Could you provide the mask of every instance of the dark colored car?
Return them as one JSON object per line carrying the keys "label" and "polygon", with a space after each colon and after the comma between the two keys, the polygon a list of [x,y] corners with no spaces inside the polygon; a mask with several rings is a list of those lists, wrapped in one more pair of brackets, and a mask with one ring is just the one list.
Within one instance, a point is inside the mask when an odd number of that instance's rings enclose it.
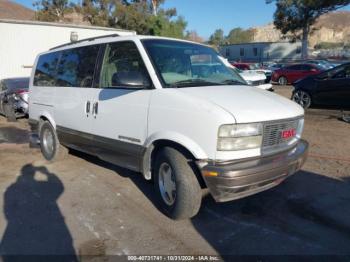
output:
{"label": "dark colored car", "polygon": [[305,61],[305,63],[310,64],[314,64],[320,66],[320,67],[325,69],[326,70],[330,69],[335,67],[335,65],[326,60],[322,60],[322,59],[320,60],[309,60]]}
{"label": "dark colored car", "polygon": [[289,65],[282,68],[274,71],[272,75],[272,82],[275,82],[281,85],[291,84],[301,79],[311,75],[315,75],[318,74],[324,70],[324,69],[316,65],[312,64],[292,64],[294,65]]}
{"label": "dark colored car", "polygon": [[6,115],[8,117],[12,117],[16,118],[28,115],[28,105],[29,83],[29,78],[10,78],[8,79],[4,79],[0,81],[0,114]]}
{"label": "dark colored car", "polygon": [[305,108],[311,107],[326,108],[330,108],[344,110],[350,110],[350,63],[347,63],[328,70],[316,75],[308,77],[294,83],[294,90],[291,98]]}

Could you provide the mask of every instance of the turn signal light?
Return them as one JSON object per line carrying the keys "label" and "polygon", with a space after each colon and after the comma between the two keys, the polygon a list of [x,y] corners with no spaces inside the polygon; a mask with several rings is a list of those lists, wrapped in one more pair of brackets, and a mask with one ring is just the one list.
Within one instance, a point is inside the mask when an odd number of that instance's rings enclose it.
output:
{"label": "turn signal light", "polygon": [[210,177],[214,177],[218,176],[218,173],[214,171],[204,171],[201,173],[205,176]]}

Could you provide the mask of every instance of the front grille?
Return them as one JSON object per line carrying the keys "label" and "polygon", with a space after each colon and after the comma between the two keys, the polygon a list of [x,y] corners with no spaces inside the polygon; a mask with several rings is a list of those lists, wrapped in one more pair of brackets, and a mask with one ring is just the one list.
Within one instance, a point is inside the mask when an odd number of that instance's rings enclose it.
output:
{"label": "front grille", "polygon": [[289,120],[277,122],[265,123],[264,126],[263,137],[262,150],[263,154],[273,153],[275,152],[284,150],[294,145],[298,139],[296,135],[288,138],[282,138],[282,132],[288,130],[294,129],[297,134],[298,130],[299,119],[292,119],[294,120]]}

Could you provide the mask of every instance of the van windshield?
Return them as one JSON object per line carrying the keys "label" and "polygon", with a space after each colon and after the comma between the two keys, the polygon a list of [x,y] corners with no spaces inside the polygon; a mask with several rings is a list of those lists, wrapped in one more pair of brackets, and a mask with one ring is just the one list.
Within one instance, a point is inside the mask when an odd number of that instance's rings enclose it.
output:
{"label": "van windshield", "polygon": [[178,88],[200,86],[227,85],[246,85],[246,83],[237,72],[226,67],[223,62],[219,59],[219,56],[212,48],[197,44],[171,40],[162,40],[148,39],[142,41],[150,57],[153,64],[165,87],[174,87]]}

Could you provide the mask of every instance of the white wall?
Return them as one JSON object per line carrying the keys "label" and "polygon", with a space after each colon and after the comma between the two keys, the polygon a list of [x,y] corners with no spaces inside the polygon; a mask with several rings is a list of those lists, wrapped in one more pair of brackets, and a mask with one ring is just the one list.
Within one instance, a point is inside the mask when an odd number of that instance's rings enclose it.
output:
{"label": "white wall", "polygon": [[122,35],[127,35],[134,34],[134,32],[108,29],[90,29],[70,27],[51,26],[40,24],[41,25],[32,24],[10,23],[0,21],[0,79],[15,77],[29,77],[31,72],[31,68],[25,68],[32,66],[37,54],[48,50],[53,47],[70,42],[70,38],[71,32],[77,32],[79,40],[80,39],[116,33]]}

